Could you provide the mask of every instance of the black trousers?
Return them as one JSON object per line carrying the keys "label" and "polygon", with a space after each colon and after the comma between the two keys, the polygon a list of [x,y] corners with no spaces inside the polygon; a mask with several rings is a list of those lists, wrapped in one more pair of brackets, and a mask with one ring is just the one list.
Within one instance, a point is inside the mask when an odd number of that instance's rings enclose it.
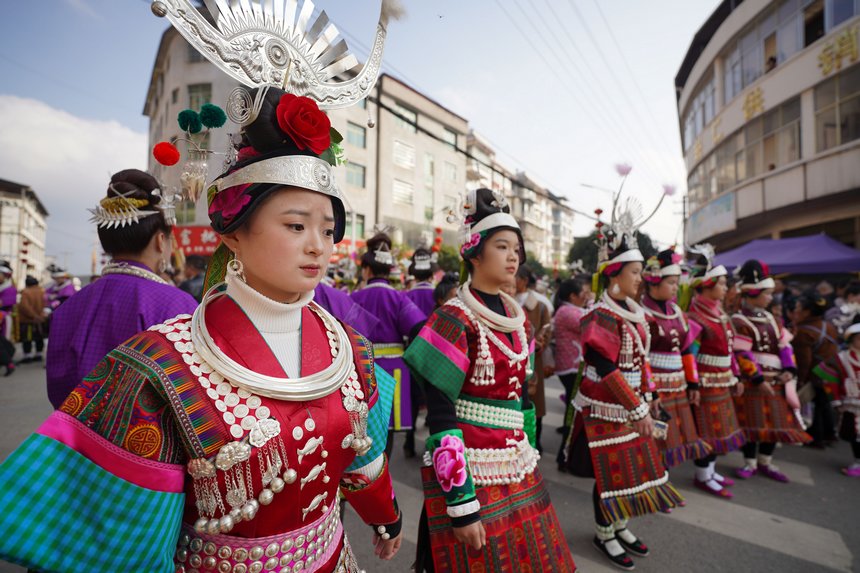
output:
{"label": "black trousers", "polygon": [[745,459],[752,459],[756,458],[757,450],[760,455],[768,456],[772,455],[776,447],[776,443],[772,442],[748,442],[741,448]]}

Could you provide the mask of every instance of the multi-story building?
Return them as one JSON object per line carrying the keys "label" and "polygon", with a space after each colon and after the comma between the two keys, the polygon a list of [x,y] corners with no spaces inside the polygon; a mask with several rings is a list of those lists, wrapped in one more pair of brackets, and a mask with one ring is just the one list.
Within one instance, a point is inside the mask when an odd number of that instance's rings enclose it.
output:
{"label": "multi-story building", "polygon": [[42,279],[47,264],[45,248],[48,212],[34,191],[27,185],[0,179],[0,259],[9,262],[13,271],[13,277],[18,287],[23,288],[25,276],[29,274]]}
{"label": "multi-story building", "polygon": [[860,246],[860,0],[724,0],[696,34],[675,79],[681,132],[688,175],[688,212],[686,236],[688,243],[710,241],[721,251],[757,238],[778,238],[825,232],[849,245]]}

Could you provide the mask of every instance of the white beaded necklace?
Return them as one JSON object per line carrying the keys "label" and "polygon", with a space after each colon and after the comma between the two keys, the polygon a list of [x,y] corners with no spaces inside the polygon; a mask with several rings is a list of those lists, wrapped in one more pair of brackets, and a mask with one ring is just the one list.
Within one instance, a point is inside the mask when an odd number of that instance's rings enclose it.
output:
{"label": "white beaded necklace", "polygon": [[304,401],[317,399],[326,396],[339,389],[349,374],[353,364],[352,348],[346,333],[338,322],[332,318],[330,314],[316,304],[308,306],[321,318],[326,329],[333,357],[331,365],[319,372],[308,376],[296,378],[282,378],[260,374],[237,363],[219,349],[209,334],[205,322],[205,307],[214,300],[226,294],[221,288],[212,288],[207,293],[192,317],[191,334],[193,344],[200,356],[218,372],[241,388],[249,392],[275,399],[290,401]]}
{"label": "white beaded necklace", "polygon": [[[473,370],[472,383],[481,386],[488,386],[495,383],[495,366],[490,353],[487,338],[507,357],[511,365],[527,360],[529,355],[529,348],[524,326],[525,320],[525,313],[512,297],[504,293],[500,293],[503,302],[508,310],[514,312],[514,317],[502,316],[482,304],[471,294],[470,287],[471,282],[467,281],[458,291],[458,297],[446,303],[460,308],[477,329],[479,337],[478,346],[478,356]],[[507,333],[516,331],[522,349],[517,354],[495,335],[494,329]]]}

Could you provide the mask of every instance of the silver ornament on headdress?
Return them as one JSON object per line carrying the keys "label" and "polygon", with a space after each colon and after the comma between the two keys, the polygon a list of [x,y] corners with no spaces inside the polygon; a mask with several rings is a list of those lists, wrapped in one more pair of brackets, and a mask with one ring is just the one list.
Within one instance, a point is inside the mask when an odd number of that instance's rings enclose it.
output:
{"label": "silver ornament on headdress", "polygon": [[[95,224],[100,228],[121,228],[133,224],[139,223],[140,219],[160,213],[160,210],[142,210],[133,202],[141,200],[129,197],[135,190],[124,193],[117,190],[111,183],[108,190],[116,196],[103,199],[94,209],[87,209],[92,215],[90,222]],[[160,190],[155,190],[152,194],[157,194]]]}
{"label": "silver ornament on headdress", "polygon": [[620,199],[626,179],[632,169],[630,165],[619,165],[616,170],[623,177],[618,191],[613,196],[613,201],[610,222],[604,225],[602,232],[604,238],[598,241],[598,254],[599,264],[608,261],[610,252],[619,248],[624,243],[630,250],[638,249],[638,242],[637,235],[639,230],[656,214],[667,194],[665,185],[664,192],[654,209],[647,216],[643,216],[643,208],[640,202],[634,197],[629,197],[622,203]]}
{"label": "silver ornament on headdress", "polygon": [[[317,101],[321,109],[336,109],[351,106],[367,96],[374,85],[381,69],[383,50],[389,20],[402,17],[404,10],[397,0],[383,0],[374,41],[365,64],[358,71],[359,61],[350,52],[344,39],[337,40],[340,32],[323,11],[311,22],[315,7],[311,0],[306,0],[299,5],[298,0],[204,0],[205,9],[211,16],[211,20],[206,18],[191,0],[155,0],[151,7],[155,16],[166,17],[193,47],[224,72],[248,88],[259,88],[256,100],[243,87],[234,90],[227,108],[228,116],[241,125],[254,121],[267,87],[276,87],[297,95],[309,97]],[[344,80],[336,79],[345,75],[351,78]]]}

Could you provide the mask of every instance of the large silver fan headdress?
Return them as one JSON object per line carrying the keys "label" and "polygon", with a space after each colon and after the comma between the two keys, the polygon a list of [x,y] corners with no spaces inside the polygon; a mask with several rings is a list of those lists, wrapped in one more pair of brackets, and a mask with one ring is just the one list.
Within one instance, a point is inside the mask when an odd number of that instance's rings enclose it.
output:
{"label": "large silver fan headdress", "polygon": [[349,53],[345,40],[338,40],[339,32],[323,10],[311,23],[314,7],[312,0],[305,0],[299,9],[299,0],[204,0],[205,8],[211,16],[212,24],[190,0],[155,0],[151,7],[155,16],[166,17],[191,45],[223,71],[249,88],[277,87],[294,94],[313,98],[323,110],[349,107],[364,98],[373,87],[380,71],[388,21],[402,16],[402,9],[396,0],[383,0],[375,37],[369,56],[363,67],[349,79],[337,80],[338,76],[354,70],[359,64],[355,56]]}

